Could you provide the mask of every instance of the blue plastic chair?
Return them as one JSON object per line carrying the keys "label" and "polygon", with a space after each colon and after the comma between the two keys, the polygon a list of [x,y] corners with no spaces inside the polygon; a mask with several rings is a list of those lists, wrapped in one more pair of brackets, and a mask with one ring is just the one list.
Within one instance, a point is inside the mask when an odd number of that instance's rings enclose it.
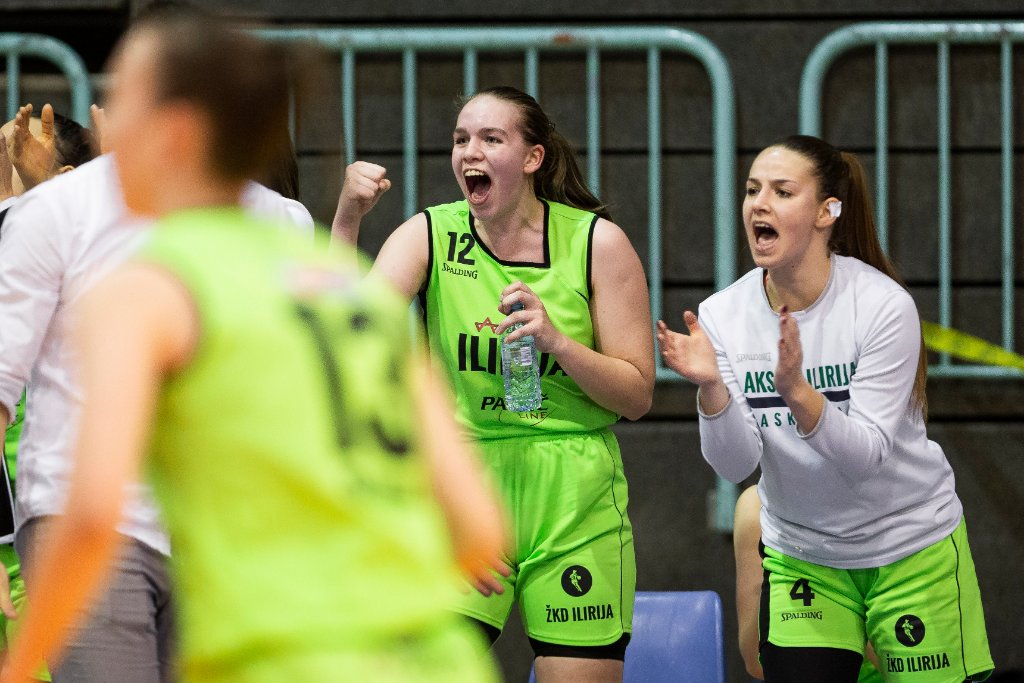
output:
{"label": "blue plastic chair", "polygon": [[[670,591],[666,592],[636,592],[632,637],[625,656],[623,683],[725,683],[724,631],[721,599],[715,591]],[[530,683],[535,683],[535,676],[531,667]]]}

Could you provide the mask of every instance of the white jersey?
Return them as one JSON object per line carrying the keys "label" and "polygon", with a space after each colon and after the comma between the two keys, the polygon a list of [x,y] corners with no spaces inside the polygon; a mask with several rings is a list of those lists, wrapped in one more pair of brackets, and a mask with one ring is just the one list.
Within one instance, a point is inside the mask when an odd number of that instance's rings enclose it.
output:
{"label": "white jersey", "polygon": [[765,545],[801,560],[839,568],[879,567],[897,561],[951,534],[961,520],[962,508],[954,489],[954,475],[940,446],[928,439],[921,411],[911,405],[921,339],[919,316],[911,296],[891,278],[855,258],[832,255],[829,282],[814,305],[792,314],[799,326],[805,377],[828,400],[813,433],[801,433],[774,385],[780,323],[765,294],[762,268],[755,269],[726,289],[708,298],[699,308],[699,321],[716,349],[720,371],[732,397],[728,406],[715,416],[699,416],[702,454],[720,475],[737,483],[761,465],[762,538]]}
{"label": "white jersey", "polygon": [[[26,416],[18,450],[16,521],[19,525],[37,516],[58,514],[63,510],[67,492],[71,449],[77,438],[77,421],[82,398],[75,376],[75,361],[67,335],[72,309],[85,291],[121,263],[139,246],[149,223],[130,216],[123,202],[112,156],[105,155],[70,172],[57,176],[22,196],[9,211],[4,222],[0,253],[0,401],[13,420],[15,405],[26,383],[28,387]],[[170,545],[145,486],[133,485],[119,531],[167,555]],[[252,182],[243,191],[242,201],[253,213],[282,222],[294,222],[297,203]],[[307,212],[297,228],[312,235],[313,222]]]}

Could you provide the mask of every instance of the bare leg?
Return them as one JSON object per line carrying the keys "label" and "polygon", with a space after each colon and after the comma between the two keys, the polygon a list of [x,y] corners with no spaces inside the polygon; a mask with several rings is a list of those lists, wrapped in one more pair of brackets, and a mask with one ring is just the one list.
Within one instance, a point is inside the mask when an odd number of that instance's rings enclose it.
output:
{"label": "bare leg", "polygon": [[560,657],[536,657],[535,662],[535,670],[537,683],[621,683],[623,674],[623,662],[619,660]]}

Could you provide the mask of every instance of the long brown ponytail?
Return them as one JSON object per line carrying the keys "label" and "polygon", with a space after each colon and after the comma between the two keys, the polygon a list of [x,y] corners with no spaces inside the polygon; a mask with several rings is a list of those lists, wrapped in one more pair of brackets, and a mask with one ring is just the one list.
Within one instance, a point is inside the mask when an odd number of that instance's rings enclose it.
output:
{"label": "long brown ponytail", "polygon": [[534,191],[537,196],[594,213],[603,218],[612,220],[607,206],[589,190],[584,179],[571,144],[555,128],[554,124],[532,96],[513,87],[507,86],[498,86],[479,91],[460,100],[460,107],[479,96],[487,95],[515,105],[520,114],[520,127],[524,140],[530,145],[541,145],[546,152],[541,166],[534,174]]}
{"label": "long brown ponytail", "polygon": [[[906,284],[882,249],[877,236],[872,201],[868,191],[863,166],[853,153],[843,152],[817,137],[798,135],[787,138],[776,144],[801,155],[812,163],[819,186],[819,200],[834,196],[842,202],[842,213],[833,226],[829,247],[835,253],[856,258],[878,269],[906,289]],[[918,365],[912,393],[912,404],[927,417],[926,381],[927,377],[927,355],[922,335]]]}

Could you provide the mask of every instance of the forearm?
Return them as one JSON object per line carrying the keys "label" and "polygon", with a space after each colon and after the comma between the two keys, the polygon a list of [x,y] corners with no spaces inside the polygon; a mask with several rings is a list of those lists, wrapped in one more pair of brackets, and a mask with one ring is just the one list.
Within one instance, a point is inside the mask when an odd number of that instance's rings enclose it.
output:
{"label": "forearm", "polygon": [[779,387],[780,394],[789,409],[797,428],[797,434],[826,459],[832,462],[848,477],[855,480],[871,476],[882,462],[883,441],[879,430],[868,423],[858,422],[834,407],[830,407],[824,395],[813,388],[802,376],[790,386]]}
{"label": "forearm", "polygon": [[605,355],[567,337],[563,337],[562,347],[554,354],[559,365],[579,386],[590,398],[603,407],[631,420],[638,419],[648,412],[652,404],[654,383],[653,362],[650,369],[645,372],[629,361]]}
{"label": "forearm", "polygon": [[702,454],[718,475],[734,483],[738,483],[750,475],[760,462],[763,446],[757,427],[750,422],[735,399],[731,399],[724,408],[716,414],[710,415],[700,410],[699,429]]}
{"label": "forearm", "polygon": [[808,434],[814,431],[821,417],[825,402],[825,397],[811,386],[801,375],[800,380],[794,387],[784,392],[780,388],[780,394],[790,411],[800,433]]}
{"label": "forearm", "polygon": [[66,514],[58,517],[51,534],[46,537],[33,570],[27,578],[29,585],[34,587],[31,606],[24,616],[24,622],[11,650],[6,680],[15,681],[30,680],[42,661],[52,662],[58,656],[66,637],[84,608],[101,588],[118,545],[119,537],[114,530],[114,523],[91,523],[82,515]]}
{"label": "forearm", "polygon": [[701,384],[698,391],[698,398],[700,411],[709,416],[718,414],[728,406],[730,399],[730,394],[728,388],[722,380],[720,379],[711,382]]}
{"label": "forearm", "polygon": [[860,422],[845,414],[833,405],[826,405],[823,397],[821,415],[814,430],[806,433],[801,431],[801,435],[814,450],[833,463],[845,476],[854,481],[873,476],[884,461],[884,457],[889,448],[880,430],[872,425]]}
{"label": "forearm", "polygon": [[454,409],[446,389],[425,362],[417,370],[417,409],[421,430],[429,436],[425,441],[425,455],[430,469],[434,494],[447,521],[458,563],[469,573],[473,567],[489,563],[499,556],[504,546],[505,532],[503,515],[495,494],[487,483],[480,465],[453,417]]}
{"label": "forearm", "polygon": [[353,246],[357,246],[358,239],[361,223],[361,217],[353,217],[344,212],[341,206],[339,206],[332,221],[331,234],[331,244],[347,244]]}

